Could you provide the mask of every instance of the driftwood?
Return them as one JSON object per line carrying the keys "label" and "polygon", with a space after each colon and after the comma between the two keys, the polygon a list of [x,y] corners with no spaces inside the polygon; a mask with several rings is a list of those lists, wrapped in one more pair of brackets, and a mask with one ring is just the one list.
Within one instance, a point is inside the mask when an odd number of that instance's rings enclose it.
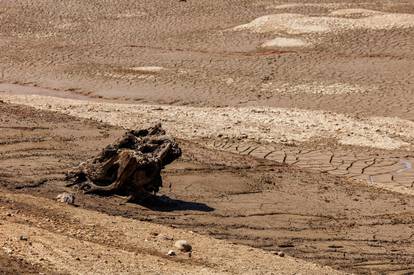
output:
{"label": "driftwood", "polygon": [[67,174],[67,180],[72,182],[66,186],[75,186],[86,193],[92,193],[104,195],[114,195],[129,196],[130,200],[138,199],[146,196],[158,192],[162,184],[161,170],[166,166],[181,156],[181,150],[176,142],[171,137],[167,136],[160,124],[147,129],[128,131],[116,142],[108,146],[97,156],[81,164],[72,171]]}

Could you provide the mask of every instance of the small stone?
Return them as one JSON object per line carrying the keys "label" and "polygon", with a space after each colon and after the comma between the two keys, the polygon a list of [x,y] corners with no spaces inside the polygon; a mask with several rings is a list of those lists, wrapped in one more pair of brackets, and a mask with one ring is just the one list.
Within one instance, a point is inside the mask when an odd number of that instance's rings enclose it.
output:
{"label": "small stone", "polygon": [[174,246],[179,249],[179,250],[184,252],[188,252],[192,251],[192,246],[185,240],[179,240],[175,242]]}
{"label": "small stone", "polygon": [[283,257],[285,256],[285,253],[283,251],[279,251],[277,254],[278,256]]}
{"label": "small stone", "polygon": [[4,252],[7,254],[10,254],[14,251],[12,249],[5,247],[3,247]]}
{"label": "small stone", "polygon": [[234,79],[232,78],[227,78],[226,83],[228,85],[230,85],[234,83]]}
{"label": "small stone", "polygon": [[29,240],[28,239],[28,237],[24,235],[21,235],[20,238],[20,240],[25,241]]}
{"label": "small stone", "polygon": [[69,204],[73,205],[75,201],[75,197],[74,194],[65,192],[66,193],[62,193],[58,195],[57,194],[56,200],[63,203]]}
{"label": "small stone", "polygon": [[170,249],[166,255],[169,256],[176,256],[176,255],[175,251],[171,250]]}

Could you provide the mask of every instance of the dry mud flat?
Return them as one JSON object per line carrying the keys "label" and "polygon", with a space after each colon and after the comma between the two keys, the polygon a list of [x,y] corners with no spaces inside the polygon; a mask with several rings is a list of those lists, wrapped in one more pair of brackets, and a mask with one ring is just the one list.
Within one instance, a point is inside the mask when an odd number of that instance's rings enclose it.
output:
{"label": "dry mud flat", "polygon": [[[44,89],[23,87],[18,85],[6,85],[14,90],[14,94],[0,93],[0,99],[11,103],[28,105],[41,110],[55,111],[78,117],[87,118],[130,129],[162,122],[164,127],[174,136],[188,140],[194,140],[211,148],[246,155],[250,155],[321,172],[364,181],[373,186],[407,194],[414,194],[414,172],[413,165],[414,123],[408,120],[388,117],[360,117],[329,112],[279,108],[259,107],[218,108],[133,104],[120,104],[102,101],[79,100],[51,97],[53,91]],[[29,95],[28,91],[41,93],[45,95]]]}
{"label": "dry mud flat", "polygon": [[[150,237],[145,242],[119,238],[129,234],[128,228],[141,225],[136,219],[177,226],[234,242],[274,251],[283,250],[289,255],[356,273],[382,272],[413,273],[413,256],[414,124],[413,54],[414,42],[414,4],[404,0],[366,2],[352,1],[311,2],[247,1],[138,1],[126,0],[58,1],[0,0],[0,99],[9,104],[0,104],[0,180],[5,216],[0,254],[0,266],[9,266],[4,272],[71,272],[74,266],[81,272],[95,272],[100,267],[82,259],[91,253],[93,261],[105,267],[107,273],[135,267],[133,262],[117,263],[103,257],[103,250],[114,258],[147,259],[139,271],[161,272],[160,265],[181,272],[215,272],[254,273],[255,265],[226,266],[234,262],[231,258],[225,263],[206,250],[190,259],[164,259],[165,242],[152,247],[157,241]],[[141,127],[160,121],[183,144],[185,156],[165,172],[166,186],[157,205],[125,204],[122,199],[76,195],[79,208],[62,207],[51,201],[63,188],[63,172],[96,152],[122,132],[118,127]],[[320,273],[333,271],[301,262],[284,262],[257,249],[250,254],[235,255],[249,262],[256,258],[262,272],[277,266],[287,272]],[[74,256],[67,247],[52,247],[51,242],[75,244],[83,256]],[[123,216],[116,228],[106,222],[114,216]],[[95,218],[94,222],[78,225],[85,217]],[[22,234],[29,235],[29,242],[15,240]],[[95,234],[99,230],[108,233],[107,238]],[[219,244],[226,254],[235,253]],[[197,234],[192,241],[203,243]],[[212,260],[197,258],[203,253]],[[122,240],[129,245],[115,247]],[[58,258],[67,258],[69,263],[62,263]],[[72,221],[67,216],[83,217]],[[13,104],[25,104],[36,109]]]}
{"label": "dry mud flat", "polygon": [[202,106],[264,106],[321,110],[375,116],[393,116],[414,120],[413,64],[414,54],[414,3],[405,0],[389,1],[307,1],[285,2],[272,0],[250,1],[211,0],[193,1],[152,1],[116,0],[82,2],[71,0],[60,2],[52,1],[17,0],[0,2],[0,79],[7,83],[31,83],[39,86],[71,91],[73,95],[81,95],[119,100]]}
{"label": "dry mud flat", "polygon": [[[1,141],[0,161],[2,169],[0,173],[1,195],[0,250],[0,272],[5,274],[24,273],[117,274],[121,273],[170,274],[267,274],[275,272],[282,274],[302,272],[317,274],[329,274],[340,273],[331,269],[289,257],[282,258],[276,255],[246,246],[234,245],[197,234],[182,230],[141,221],[155,214],[164,212],[152,211],[134,204],[128,205],[114,198],[104,199],[76,195],[76,207],[57,203],[53,198],[64,189],[63,172],[82,159],[86,158],[120,134],[122,130],[93,122],[48,112],[39,112],[31,108],[0,103]],[[192,212],[196,216],[206,210],[214,210],[201,203],[176,200],[167,211],[176,211],[180,217]],[[185,253],[180,253],[175,257],[169,257],[165,255],[175,241],[181,238],[187,239],[194,247],[191,258]],[[179,227],[175,222],[163,222],[163,218],[172,219],[167,215],[160,215],[158,222]],[[183,168],[197,165],[187,160]],[[109,216],[98,212],[108,212]],[[190,154],[195,152],[187,150]]]}
{"label": "dry mud flat", "polygon": [[[361,273],[368,272],[408,272],[414,270],[412,227],[414,219],[411,209],[414,203],[410,196],[382,190],[326,174],[307,172],[272,161],[207,149],[195,143],[181,140],[185,154],[181,160],[170,167],[164,172],[165,182],[160,201],[154,205],[125,204],[124,199],[77,195],[76,204],[88,210],[63,206],[52,201],[56,195],[64,190],[63,172],[93,154],[121,133],[120,129],[90,121],[26,107],[1,103],[0,107],[1,135],[1,155],[2,214],[6,218],[1,222],[3,254],[0,259],[20,265],[24,268],[52,271],[72,271],[75,266],[79,272],[99,271],[97,264],[91,267],[91,262],[102,263],[106,271],[142,269],[151,272],[160,265],[182,274],[187,269],[193,272],[204,272],[265,273],[267,269],[290,273],[291,268],[307,273],[334,272],[301,262],[289,263],[264,252],[235,247],[238,252],[222,247],[221,243],[209,250],[216,241],[199,237],[199,233],[272,251],[284,251],[287,255],[330,266],[336,269]],[[167,259],[161,256],[168,250],[169,242],[160,242],[143,229],[148,227],[160,233],[170,234],[177,238],[187,237],[193,242],[195,250],[192,258]],[[218,263],[213,256],[221,250],[236,257],[254,259],[255,265],[236,264],[239,269],[234,269],[231,259]],[[186,233],[139,222],[134,220],[141,220],[186,229]],[[143,258],[148,260],[140,267],[134,266],[131,260]],[[137,226],[146,232],[138,237],[130,231]],[[21,235],[28,236],[29,242],[18,240]],[[120,264],[105,257],[121,258]],[[188,229],[198,233],[192,236],[188,235]],[[48,180],[39,186],[40,179]],[[112,217],[122,215],[125,219]],[[64,243],[57,247],[53,243]],[[97,212],[107,213],[109,217]]]}

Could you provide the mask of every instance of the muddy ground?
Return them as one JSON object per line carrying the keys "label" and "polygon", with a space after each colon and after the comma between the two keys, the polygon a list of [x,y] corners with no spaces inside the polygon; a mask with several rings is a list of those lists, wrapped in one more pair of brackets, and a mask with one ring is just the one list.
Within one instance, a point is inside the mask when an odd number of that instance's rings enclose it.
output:
{"label": "muddy ground", "polygon": [[[203,148],[194,143],[180,140],[185,154],[181,160],[168,167],[164,174],[164,187],[157,202],[141,205],[127,203],[121,198],[105,198],[77,194],[75,203],[81,207],[117,216],[170,225],[238,243],[274,251],[283,251],[288,255],[331,266],[337,269],[358,273],[398,271],[402,273],[414,270],[412,227],[414,217],[411,210],[414,204],[410,196],[385,191],[330,175],[300,170],[278,162]],[[100,148],[121,134],[123,130],[89,121],[15,105],[0,104],[1,137],[1,168],[0,180],[3,191],[26,194],[53,199],[60,192],[68,189],[64,187],[64,172],[72,166],[98,152]],[[12,209],[18,212],[20,207],[17,203]],[[43,178],[48,180],[41,184]]]}
{"label": "muddy ground", "polygon": [[[411,1],[304,1],[290,2],[270,0],[252,1],[180,1],[176,0],[160,1],[90,1],[86,3],[72,0],[63,2],[20,0],[0,2],[0,77],[5,82],[55,88],[69,91],[75,96],[79,94],[127,101],[204,106],[255,106],[292,107],[381,116],[396,116],[407,119],[414,119],[413,68],[414,27],[412,17],[414,6]],[[368,24],[362,25],[351,21],[341,29],[334,29],[324,32],[306,32],[307,24],[298,30],[291,30],[286,26],[282,31],[258,32],[254,30],[233,31],[235,27],[248,23],[257,18],[273,14],[294,14],[339,20],[348,18],[365,20]],[[304,40],[309,46],[289,47],[279,46],[264,50],[260,45],[276,37]],[[376,20],[372,12],[385,12],[384,20]],[[332,25],[342,27],[340,22]],[[295,24],[301,26],[301,21]]]}
{"label": "muddy ground", "polygon": [[[6,218],[1,227],[0,273],[70,273],[70,264],[77,263],[79,273],[98,272],[60,246],[52,255],[38,247],[52,247],[51,240],[64,244],[75,242],[78,250],[85,254],[96,249],[94,261],[105,267],[101,272],[112,273],[121,269],[138,272],[162,272],[153,261],[179,272],[200,273],[249,272],[278,270],[287,274],[334,272],[291,258],[287,263],[265,251],[284,251],[287,255],[350,272],[411,274],[414,270],[413,196],[414,192],[414,4],[410,1],[327,1],[225,0],[100,1],[0,0],[0,183],[2,196],[1,212]],[[123,198],[76,195],[76,208],[57,207],[51,199],[65,189],[64,171],[97,153],[127,128],[144,127],[161,121],[165,128],[178,139],[184,151],[183,157],[166,169],[163,175],[165,184],[158,201],[141,205],[126,203]],[[128,236],[127,227],[143,221],[176,227],[201,233],[196,239],[204,244],[204,235],[260,249],[244,253],[224,261],[214,257],[214,250],[227,254],[248,249],[242,246],[231,249],[226,241],[202,252],[207,256],[180,266],[182,260],[165,259],[164,252],[142,253],[140,243],[127,240],[128,248],[106,245],[126,240],[110,235],[112,229]],[[60,222],[65,213],[107,221],[102,228],[110,237],[79,236],[97,224],[78,226],[75,221]],[[15,243],[13,238],[30,230],[41,236],[33,254],[22,242]],[[108,225],[115,216],[124,216],[119,229]],[[107,257],[131,259],[126,264],[100,257],[104,250]],[[69,256],[69,265],[61,262],[56,255]],[[73,227],[77,232],[61,235]],[[16,243],[12,253],[8,247]]]}

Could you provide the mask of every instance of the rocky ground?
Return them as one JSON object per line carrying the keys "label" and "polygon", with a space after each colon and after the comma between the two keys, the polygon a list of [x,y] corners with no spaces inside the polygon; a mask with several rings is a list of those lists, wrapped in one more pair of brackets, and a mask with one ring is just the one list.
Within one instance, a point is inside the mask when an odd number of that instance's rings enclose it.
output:
{"label": "rocky ground", "polygon": [[[236,273],[240,274],[299,273],[332,274],[335,270],[358,273],[385,273],[406,274],[414,271],[413,219],[414,169],[414,54],[414,5],[409,1],[310,1],[287,2],[270,0],[244,1],[77,1],[27,0],[9,1],[0,1],[0,187],[1,199],[0,273]],[[97,153],[101,148],[115,139],[127,128],[142,128],[158,122],[177,138],[184,151],[183,157],[164,171],[164,185],[158,201],[142,205],[127,203],[120,197],[103,198],[75,193],[75,207],[54,200],[58,193],[74,191],[64,187],[64,172]],[[191,259],[185,252],[172,257],[165,255],[179,237],[190,241],[194,249]],[[273,254],[281,251],[288,255],[283,258]]]}

